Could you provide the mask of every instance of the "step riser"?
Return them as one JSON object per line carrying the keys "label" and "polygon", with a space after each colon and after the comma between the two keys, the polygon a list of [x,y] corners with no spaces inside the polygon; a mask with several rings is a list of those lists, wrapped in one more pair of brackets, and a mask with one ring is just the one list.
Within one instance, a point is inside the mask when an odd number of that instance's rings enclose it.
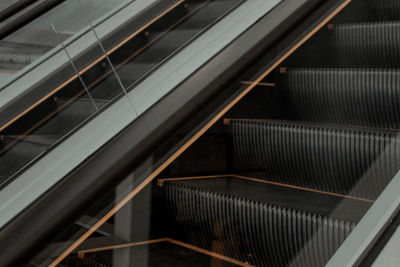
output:
{"label": "step riser", "polygon": [[400,65],[400,52],[399,48],[400,42],[400,23],[396,23],[365,24],[360,24],[340,25],[336,26],[333,32],[339,60],[339,65],[344,66],[364,67],[368,66],[373,67],[396,67]]}
{"label": "step riser", "polygon": [[373,127],[378,128],[385,128],[400,129],[400,71],[394,70],[366,70],[344,69],[292,69],[279,76],[279,89],[290,107],[292,108],[293,118],[302,121],[310,121],[324,123],[330,123]]}
{"label": "step riser", "polygon": [[184,187],[177,185],[168,184],[163,187],[165,202],[168,207],[171,220],[177,227],[171,231],[185,236],[190,243],[208,250],[259,266],[285,266],[294,260],[297,254],[296,266],[323,266],[349,234],[355,225],[351,223],[291,209],[239,199],[200,190]]}
{"label": "step riser", "polygon": [[[352,22],[375,21],[387,21],[400,20],[400,2],[397,0],[363,0],[359,1],[352,1],[349,6],[340,13],[334,20],[336,22]],[[354,11],[357,10],[357,12]]]}
{"label": "step riser", "polygon": [[310,42],[306,43],[286,64],[287,67],[326,67],[349,68],[395,68],[400,66],[400,51],[398,48],[400,45],[400,22],[379,22],[375,23],[334,24],[332,29],[325,29]]}
{"label": "step riser", "polygon": [[257,121],[231,121],[229,129],[233,143],[233,165],[235,171],[247,175],[276,182],[343,194],[348,194],[360,197],[375,199],[397,172],[400,166],[400,143],[395,134],[349,130],[321,127]]}

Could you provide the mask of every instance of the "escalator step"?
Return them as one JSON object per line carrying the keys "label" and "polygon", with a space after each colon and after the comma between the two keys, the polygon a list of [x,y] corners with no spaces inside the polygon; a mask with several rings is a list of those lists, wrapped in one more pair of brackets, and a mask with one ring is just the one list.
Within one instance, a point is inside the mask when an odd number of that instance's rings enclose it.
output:
{"label": "escalator step", "polygon": [[[354,22],[377,21],[387,21],[400,20],[400,2],[397,0],[363,0],[359,1],[352,1],[347,8],[342,11],[334,20],[336,22]],[[357,12],[354,11],[357,10]]]}
{"label": "escalator step", "polygon": [[233,166],[236,171],[248,175],[281,183],[294,185],[326,191],[374,199],[379,195],[399,169],[400,155],[400,142],[395,131],[387,131],[369,130],[361,128],[343,128],[331,126],[320,126],[312,124],[302,123],[282,122],[262,120],[230,120],[229,129],[233,144]]}
{"label": "escalator step", "polygon": [[344,24],[335,26],[333,32],[335,36],[336,44],[339,54],[341,60],[340,64],[344,66],[348,65],[352,66],[377,67],[396,67],[400,65],[400,50],[398,49],[400,44],[400,22],[381,22],[378,23]]}
{"label": "escalator step", "polygon": [[163,187],[165,202],[168,207],[169,218],[176,227],[171,232],[183,237],[188,243],[258,266],[287,266],[297,254],[297,266],[323,266],[355,226],[355,222],[331,216],[329,213],[340,214],[344,217],[353,213],[358,216],[368,208],[369,204],[354,200],[346,207],[347,211],[334,211],[335,205],[342,200],[335,197],[293,189],[285,188],[232,177],[220,178],[166,181]]}
{"label": "escalator step", "polygon": [[327,67],[331,68],[335,67],[344,68],[397,68],[400,64],[400,51],[398,48],[400,45],[400,21],[395,21],[391,22],[377,22],[355,23],[341,24],[333,25],[332,29],[326,28],[313,38],[313,40],[307,43],[287,62],[287,67]]}
{"label": "escalator step", "polygon": [[373,127],[378,128],[385,128],[400,129],[400,70],[370,69],[325,69],[319,68],[313,69],[301,68],[299,69],[288,69],[285,74],[280,75],[279,89],[292,110],[292,118],[297,120]]}

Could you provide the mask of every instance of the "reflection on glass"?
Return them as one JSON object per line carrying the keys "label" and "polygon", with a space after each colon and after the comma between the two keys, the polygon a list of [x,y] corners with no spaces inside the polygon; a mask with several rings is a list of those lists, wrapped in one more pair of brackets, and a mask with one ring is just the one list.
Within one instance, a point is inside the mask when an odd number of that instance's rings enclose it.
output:
{"label": "reflection on glass", "polygon": [[[89,1],[80,6],[77,1],[66,1],[63,6],[52,10],[31,24],[32,28],[24,28],[9,38],[22,38],[18,42],[26,41],[26,46],[30,49],[36,47],[31,43],[35,41],[49,47],[60,45],[63,50],[59,53],[59,57],[63,56],[66,64],[59,69],[55,70],[55,73],[35,84],[2,112],[0,130],[1,143],[0,158],[0,186],[4,186],[33,162],[85,122],[108,103],[117,97],[123,95],[123,90],[93,33],[89,32],[87,37],[92,39],[93,43],[84,56],[73,54],[73,49],[64,43],[65,39],[83,27],[89,26],[88,21],[81,8],[82,7],[88,8],[96,3]],[[91,17],[94,18],[112,7],[109,3],[102,6],[99,1],[98,12]],[[14,57],[13,63],[17,62]],[[16,43],[18,39],[13,39]]]}
{"label": "reflection on glass", "polygon": [[[0,184],[3,186],[11,177],[15,175],[32,161],[48,150],[63,137],[95,113],[97,109],[86,92],[85,87],[80,80],[75,80],[68,85],[67,90],[61,90],[45,100],[38,106],[34,108],[26,115],[12,124],[1,132],[0,172],[1,179]],[[64,74],[75,75],[75,71],[71,64],[65,70]]]}
{"label": "reflection on glass", "polygon": [[114,71],[102,49],[93,32],[89,32],[88,35],[94,41],[94,45],[89,48],[84,57],[76,58],[72,59],[71,56],[72,53],[70,47],[65,47],[65,49],[68,54],[76,72],[76,79],[81,81],[85,86],[85,90],[98,110],[102,108],[108,103],[118,97],[124,95],[124,88],[122,88]]}
{"label": "reflection on glass", "polygon": [[[143,31],[122,35],[115,36],[112,42],[119,40],[124,43],[123,48],[110,54],[110,59],[115,67],[123,85],[130,90],[148,74],[194,38],[216,22],[221,17],[243,1],[241,0],[234,0],[230,1],[213,1],[209,2],[201,1],[186,1],[176,7],[167,13],[160,17]],[[109,41],[103,46],[110,46]]]}
{"label": "reflection on glass", "polygon": [[[58,5],[45,14],[37,18],[30,23],[19,29],[0,41],[0,83],[11,78],[21,70],[52,49],[87,26],[87,18],[95,20],[110,11],[118,5],[127,0],[88,0],[82,1],[83,10],[76,4],[76,0],[68,0]],[[51,24],[59,30],[55,33]],[[82,12],[85,10],[90,10],[90,12]]]}
{"label": "reflection on glass", "polygon": [[[40,42],[60,46],[68,63],[29,89],[12,105],[13,109],[1,118],[2,135],[7,136],[11,133],[19,139],[35,135],[52,134],[53,141],[46,145],[46,150],[61,140],[103,107],[122,96],[127,95],[127,87],[136,83],[163,61],[185,45],[197,35],[211,26],[232,9],[244,1],[240,0],[224,1],[183,1],[174,6],[166,14],[162,13],[145,28],[138,32],[136,28],[132,28],[128,39],[120,39],[121,43],[111,48],[105,45],[111,37],[101,39],[93,27],[92,21],[96,16],[86,17],[85,8],[88,8],[89,3],[76,0],[70,0],[61,12],[59,8],[53,10],[34,23],[46,38],[35,35],[36,30],[25,29]],[[84,51],[77,53],[76,48],[80,44],[78,40],[70,44],[65,42],[66,38],[82,27],[86,27],[90,29],[85,36],[86,40],[91,43]],[[13,168],[9,168],[7,176],[12,176],[18,172],[41,153],[34,153],[34,157],[22,161]],[[131,111],[136,113],[134,106]],[[11,145],[4,146],[8,149]],[[68,19],[67,23],[63,22]]]}

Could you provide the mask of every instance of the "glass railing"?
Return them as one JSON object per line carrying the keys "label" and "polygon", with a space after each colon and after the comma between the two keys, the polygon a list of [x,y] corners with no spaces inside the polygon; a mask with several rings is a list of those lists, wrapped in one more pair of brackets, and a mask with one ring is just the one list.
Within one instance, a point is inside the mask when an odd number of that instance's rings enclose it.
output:
{"label": "glass railing", "polygon": [[[64,63],[53,74],[39,81],[22,94],[5,105],[2,110],[0,132],[1,139],[0,174],[0,183],[4,186],[50,150],[62,140],[108,105],[125,96],[130,105],[130,111],[137,117],[137,112],[128,93],[142,80],[195,38],[243,1],[239,0],[225,1],[171,1],[166,10],[145,22],[137,23],[133,20],[128,24],[104,38],[104,33],[93,26],[97,16],[93,15],[87,17],[85,11],[95,3],[72,0],[67,2],[67,6],[60,7],[47,14],[25,32],[20,31],[21,37],[31,40],[27,33],[31,33],[40,42],[45,42],[62,47],[57,56]],[[91,45],[83,51],[78,49],[79,41],[69,42],[67,38],[84,26],[90,28],[83,37]],[[114,6],[109,1],[102,8]],[[102,2],[96,2],[100,7]],[[37,35],[40,31],[44,35]],[[152,5],[145,10],[151,9]]]}
{"label": "glass railing", "polygon": [[[91,53],[86,54],[83,61],[79,56],[79,63],[75,61],[77,51],[72,51],[71,40],[76,39],[76,34],[80,34],[82,29],[91,27],[92,22],[112,9],[122,1],[85,1],[71,0],[64,2],[24,27],[0,41],[2,64],[4,72],[13,73],[36,67],[37,62],[46,57],[49,61],[54,55],[61,59],[61,66],[54,64],[57,72],[41,80],[28,85],[27,90],[21,92],[13,97],[1,107],[1,121],[0,184],[6,183],[15,176],[25,167],[45,153],[62,138],[95,113],[105,104],[107,100],[96,102],[90,94],[86,78],[80,75],[81,68],[105,56],[99,44],[92,45]],[[109,75],[109,85],[116,89],[120,87],[115,78]],[[104,59],[102,63],[102,72],[110,71],[111,67]],[[2,97],[5,102],[10,88],[3,88]],[[96,39],[94,30],[86,34],[87,38]],[[90,16],[86,14],[85,10],[90,10]]]}

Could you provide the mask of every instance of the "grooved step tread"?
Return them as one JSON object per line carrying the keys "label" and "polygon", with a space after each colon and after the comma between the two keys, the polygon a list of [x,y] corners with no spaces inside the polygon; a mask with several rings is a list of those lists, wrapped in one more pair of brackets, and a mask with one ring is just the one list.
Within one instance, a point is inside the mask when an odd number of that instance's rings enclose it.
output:
{"label": "grooved step tread", "polygon": [[[167,181],[166,184],[173,184],[190,188],[213,192],[235,198],[249,200],[303,211],[325,216],[330,216],[333,212],[335,217],[355,222],[359,221],[360,219],[370,206],[372,202],[352,199],[348,199],[336,196],[325,194],[321,192],[311,192],[306,189],[297,188],[293,188],[249,180],[235,176],[230,176],[214,178],[212,176],[208,178],[198,179],[179,180],[179,179]],[[341,204],[338,210],[335,209]]]}
{"label": "grooved step tread", "polygon": [[352,1],[347,8],[342,11],[334,20],[336,22],[351,22],[374,21],[385,21],[400,20],[400,2],[397,0],[360,0],[356,1]]}
{"label": "grooved step tread", "polygon": [[[180,181],[165,181],[162,190],[163,200],[168,216],[171,234],[183,238],[185,242],[257,266],[286,266],[295,260],[296,266],[323,266],[350,233],[356,224],[350,221],[337,218],[341,216],[350,217],[364,209],[353,203],[348,204],[348,198],[342,203],[328,216],[320,215],[310,211],[322,212],[328,206],[334,206],[329,200],[308,193],[306,198],[303,192],[283,192],[287,189],[280,189],[251,181],[236,181],[239,179],[213,179],[190,180]],[[270,204],[259,200],[282,203],[283,205]],[[290,206],[295,206],[300,209],[285,207],[290,201]],[[353,206],[345,212],[346,205]],[[304,202],[304,206],[300,207],[299,202]],[[359,220],[360,214],[353,218]]]}
{"label": "grooved step tread", "polygon": [[379,128],[383,128],[400,129],[400,69],[351,69],[345,68],[341,69],[333,68],[288,68],[285,73],[279,76],[279,89],[281,92],[281,98],[291,107],[292,113],[291,117],[301,121],[310,121],[324,123],[331,123],[364,126]]}
{"label": "grooved step tread", "polygon": [[357,68],[397,68],[400,64],[400,51],[398,48],[400,44],[400,21],[391,21],[389,22],[369,22],[357,23],[335,24],[332,29],[324,29],[320,34],[315,36],[313,41],[300,48],[290,61],[288,66],[295,67],[324,67]]}
{"label": "grooved step tread", "polygon": [[324,191],[333,192],[374,199],[379,195],[400,168],[400,139],[395,131],[383,131],[364,128],[353,128],[286,121],[256,120],[230,120],[229,131],[233,144],[233,167],[236,173],[270,180],[282,183],[317,189]]}
{"label": "grooved step tread", "polygon": [[347,64],[357,66],[397,67],[400,63],[400,51],[398,48],[400,44],[400,21],[398,22],[377,22],[346,24],[340,24],[335,26],[333,32],[338,53],[342,61],[343,66]]}

